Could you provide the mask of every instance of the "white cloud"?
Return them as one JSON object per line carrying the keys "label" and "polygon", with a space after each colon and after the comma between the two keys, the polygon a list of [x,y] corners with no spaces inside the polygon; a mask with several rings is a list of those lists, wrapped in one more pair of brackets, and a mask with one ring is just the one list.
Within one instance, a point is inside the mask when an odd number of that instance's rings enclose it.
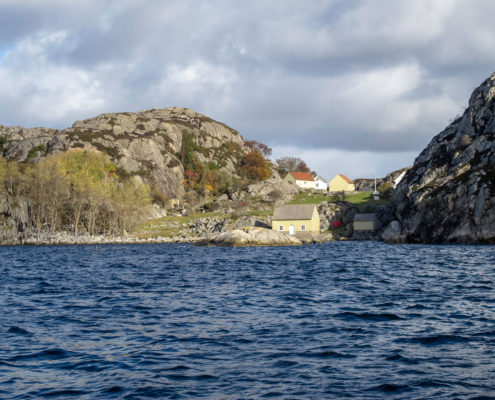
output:
{"label": "white cloud", "polygon": [[156,101],[163,104],[166,98],[173,98],[182,105],[186,106],[197,107],[204,112],[217,113],[224,109],[229,108],[233,97],[232,88],[237,78],[235,71],[225,67],[217,65],[201,60],[196,60],[184,65],[180,64],[171,64],[166,70],[162,79],[156,87],[150,89],[149,96],[156,99]]}
{"label": "white cloud", "polygon": [[66,32],[46,32],[37,34],[22,41],[14,48],[8,51],[4,58],[0,63],[0,80],[2,84],[2,92],[0,92],[0,102],[18,110],[19,116],[24,118],[24,126],[42,120],[48,123],[55,123],[81,112],[93,113],[100,109],[105,103],[104,97],[100,90],[100,82],[91,72],[51,61],[47,55],[50,51],[54,51],[68,46]]}
{"label": "white cloud", "polygon": [[363,178],[369,179],[373,178],[375,173],[377,177],[385,177],[387,173],[403,168],[412,164],[417,154],[416,152],[396,152],[384,153],[361,151],[345,151],[331,148],[315,149],[306,149],[289,146],[273,147],[273,160],[286,156],[294,156],[302,158],[306,162],[310,169],[314,170],[328,181],[338,174],[344,174],[352,179]]}

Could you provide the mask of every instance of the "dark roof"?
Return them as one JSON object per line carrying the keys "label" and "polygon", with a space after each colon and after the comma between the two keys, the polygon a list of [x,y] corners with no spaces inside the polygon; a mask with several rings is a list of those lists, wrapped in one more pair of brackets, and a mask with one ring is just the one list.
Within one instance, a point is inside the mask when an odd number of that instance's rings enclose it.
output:
{"label": "dark roof", "polygon": [[285,205],[283,206],[275,207],[273,216],[273,220],[311,220],[315,207],[315,205]]}
{"label": "dark roof", "polygon": [[309,173],[303,172],[290,172],[291,175],[297,180],[310,181],[314,181],[314,177]]}
{"label": "dark roof", "polygon": [[356,214],[354,218],[354,222],[361,221],[359,222],[370,221],[375,221],[376,219],[376,214],[374,213],[364,213],[362,214]]}

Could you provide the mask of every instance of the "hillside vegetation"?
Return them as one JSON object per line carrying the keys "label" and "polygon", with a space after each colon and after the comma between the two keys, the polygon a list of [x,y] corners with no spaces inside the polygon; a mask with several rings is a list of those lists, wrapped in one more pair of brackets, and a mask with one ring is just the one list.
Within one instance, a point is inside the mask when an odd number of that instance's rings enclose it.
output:
{"label": "hillside vegetation", "polygon": [[35,164],[22,164],[0,158],[0,197],[3,197],[2,208],[17,217],[12,220],[2,219],[3,229],[34,229],[37,233],[47,229],[51,232],[70,227],[76,236],[82,228],[90,234],[101,232],[111,235],[130,231],[150,209],[153,191],[148,185],[133,177],[120,175],[117,167],[102,153],[79,150],[70,151],[47,157]]}

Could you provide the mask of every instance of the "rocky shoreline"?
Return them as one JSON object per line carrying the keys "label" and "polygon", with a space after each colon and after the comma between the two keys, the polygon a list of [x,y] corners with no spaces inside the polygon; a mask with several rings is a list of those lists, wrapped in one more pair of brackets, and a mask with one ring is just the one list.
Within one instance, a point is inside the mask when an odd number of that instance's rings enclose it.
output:
{"label": "rocky shoreline", "polygon": [[67,233],[41,234],[19,239],[16,241],[13,240],[0,242],[0,246],[41,246],[64,245],[99,245],[122,244],[157,244],[161,243],[165,244],[188,243],[206,246],[225,246],[229,247],[246,246],[277,246],[294,245],[315,244],[347,239],[335,239],[331,233],[327,232],[306,238],[297,238],[265,228],[254,228],[248,228],[240,229],[202,236],[183,236],[167,237],[161,236],[149,238],[142,238],[132,235],[125,236],[85,235],[81,235],[75,236]]}

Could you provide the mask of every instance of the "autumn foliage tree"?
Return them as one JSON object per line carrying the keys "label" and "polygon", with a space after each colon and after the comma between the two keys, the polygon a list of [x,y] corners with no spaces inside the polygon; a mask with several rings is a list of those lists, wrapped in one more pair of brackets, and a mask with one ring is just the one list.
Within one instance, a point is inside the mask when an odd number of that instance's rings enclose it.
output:
{"label": "autumn foliage tree", "polygon": [[283,157],[276,160],[277,165],[278,167],[279,173],[284,174],[291,172],[305,172],[309,173],[310,170],[305,161],[298,157]]}
{"label": "autumn foliage tree", "polygon": [[245,145],[251,149],[253,151],[257,151],[265,157],[269,157],[272,153],[272,149],[268,146],[262,143],[255,140],[247,140],[249,141],[245,141]]}
{"label": "autumn foliage tree", "polygon": [[269,166],[267,161],[259,151],[251,151],[245,155],[241,162],[241,167],[245,176],[250,179],[257,180],[264,180],[270,177],[270,171]]}

